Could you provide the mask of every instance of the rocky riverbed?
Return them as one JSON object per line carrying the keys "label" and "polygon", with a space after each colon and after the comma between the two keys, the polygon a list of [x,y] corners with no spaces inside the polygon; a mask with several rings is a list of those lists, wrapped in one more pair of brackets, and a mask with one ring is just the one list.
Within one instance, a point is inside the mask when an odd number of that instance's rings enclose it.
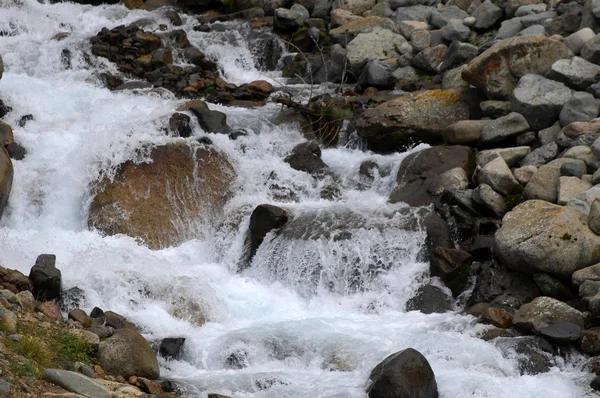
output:
{"label": "rocky riverbed", "polygon": [[[0,6],[0,166],[0,276],[0,370],[0,396],[76,396],[341,397],[592,397],[600,388],[600,6],[595,1],[479,0],[305,0],[290,2],[279,0],[149,0],[52,2],[45,4],[24,0]],[[66,21],[77,11],[87,23]],[[39,27],[22,22],[27,14],[39,23]],[[50,66],[34,66],[42,53]]]}

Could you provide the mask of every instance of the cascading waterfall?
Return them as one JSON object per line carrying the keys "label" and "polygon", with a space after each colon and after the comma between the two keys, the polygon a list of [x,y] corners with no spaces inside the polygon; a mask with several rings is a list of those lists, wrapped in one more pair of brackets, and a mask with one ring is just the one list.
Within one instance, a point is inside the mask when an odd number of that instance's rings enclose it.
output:
{"label": "cascading waterfall", "polygon": [[[98,175],[135,156],[141,142],[159,144],[175,141],[162,131],[167,119],[181,101],[163,91],[109,91],[96,79],[99,72],[117,70],[106,60],[89,55],[89,38],[102,29],[149,18],[148,31],[167,21],[160,12],[130,11],[121,5],[90,7],[70,3],[42,4],[36,0],[4,1],[0,4],[0,50],[7,69],[0,85],[0,97],[14,109],[5,120],[14,127],[15,137],[29,152],[24,160],[14,162],[15,174],[10,203],[0,224],[0,264],[27,273],[39,253],[56,253],[66,288],[80,287],[86,295],[80,305],[88,311],[97,306],[121,313],[140,325],[149,340],[180,336],[187,338],[182,360],[160,362],[163,377],[179,381],[189,396],[205,397],[207,392],[242,397],[365,397],[364,388],[369,371],[385,356],[410,346],[425,354],[435,372],[441,397],[583,397],[590,377],[581,371],[576,357],[558,363],[549,373],[521,377],[515,356],[475,337],[485,326],[475,323],[472,317],[451,313],[427,315],[405,309],[406,302],[427,278],[427,265],[419,261],[425,234],[417,227],[405,228],[416,216],[404,206],[386,204],[401,160],[406,154],[379,155],[350,148],[325,148],[322,158],[338,177],[340,196],[336,201],[320,200],[320,192],[329,182],[292,169],[282,160],[292,147],[304,140],[297,123],[273,123],[281,109],[273,104],[253,109],[209,105],[227,114],[230,125],[253,132],[234,141],[225,135],[208,134],[195,124],[193,140],[206,135],[229,156],[238,176],[221,222],[206,226],[213,234],[199,235],[177,247],[153,251],[122,235],[104,237],[86,227],[91,185]],[[226,79],[239,83],[259,79],[277,79],[277,75],[257,70],[243,33],[248,29],[230,21],[213,33],[194,32],[191,16],[183,24],[190,41],[218,61]],[[237,273],[251,210],[260,203],[273,203],[290,210],[301,233],[303,217],[330,230],[310,239],[270,234],[259,249],[249,269]],[[376,176],[371,187],[362,187],[356,172],[364,160],[373,160],[389,173]],[[21,128],[16,123],[25,113],[34,117]],[[59,42],[51,38],[63,30],[71,34]],[[70,53],[70,69],[65,69],[65,49]],[[283,202],[281,192],[294,193]]]}

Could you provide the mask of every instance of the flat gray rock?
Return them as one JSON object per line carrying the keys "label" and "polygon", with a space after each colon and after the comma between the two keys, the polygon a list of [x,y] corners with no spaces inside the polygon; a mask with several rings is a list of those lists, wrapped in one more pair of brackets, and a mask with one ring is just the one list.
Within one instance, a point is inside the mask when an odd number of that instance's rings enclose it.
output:
{"label": "flat gray rock", "polygon": [[100,384],[91,379],[90,378],[78,373],[64,370],[54,369],[46,369],[42,375],[42,379],[59,386],[71,392],[92,398],[111,398],[110,392]]}

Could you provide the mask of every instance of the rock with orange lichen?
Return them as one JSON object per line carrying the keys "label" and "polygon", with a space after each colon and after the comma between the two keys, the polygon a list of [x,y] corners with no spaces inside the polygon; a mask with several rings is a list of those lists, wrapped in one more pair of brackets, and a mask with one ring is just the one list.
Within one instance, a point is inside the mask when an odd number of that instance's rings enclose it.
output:
{"label": "rock with orange lichen", "polygon": [[555,205],[541,200],[529,200],[516,207],[504,216],[502,227],[495,233],[495,253],[506,266],[516,271],[527,273],[545,272],[568,280],[574,272],[578,270],[600,262],[600,237],[589,229],[586,216],[574,208]]}
{"label": "rock with orange lichen", "polygon": [[448,90],[434,90],[420,91],[401,95],[376,107],[366,111],[356,119],[355,124],[358,134],[368,142],[372,150],[383,152],[390,152],[398,149],[407,144],[420,141],[432,144],[438,144],[443,142],[443,133],[448,126],[455,122],[473,117],[473,109],[478,106],[480,99],[467,89],[450,89]]}
{"label": "rock with orange lichen", "polygon": [[519,79],[526,74],[532,74],[545,75],[556,60],[574,57],[572,51],[563,43],[546,37],[542,35],[530,35],[505,39],[495,44],[470,62],[462,74],[464,80],[480,89],[489,97],[495,99],[506,99],[511,95]]}

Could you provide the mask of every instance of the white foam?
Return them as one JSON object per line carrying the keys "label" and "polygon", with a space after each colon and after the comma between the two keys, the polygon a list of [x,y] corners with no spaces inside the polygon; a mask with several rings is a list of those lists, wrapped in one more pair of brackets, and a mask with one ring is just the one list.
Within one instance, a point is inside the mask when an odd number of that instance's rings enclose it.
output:
{"label": "white foam", "polygon": [[[366,256],[389,239],[404,255],[387,259],[395,265],[366,292],[350,293],[342,289],[334,293],[319,289],[308,295],[305,291],[306,283],[292,266],[297,257],[268,238],[255,259],[255,268],[241,274],[235,272],[251,210],[259,203],[276,203],[294,212],[327,211],[341,206],[358,213],[394,212],[402,207],[386,204],[403,154],[380,155],[343,148],[323,150],[323,158],[338,176],[342,195],[337,204],[320,199],[320,190],[328,181],[316,181],[305,173],[293,170],[281,159],[303,138],[296,124],[273,125],[270,121],[279,108],[272,104],[258,111],[209,105],[227,113],[231,126],[249,128],[254,133],[233,141],[224,135],[209,134],[213,144],[228,154],[236,169],[235,195],[227,205],[225,216],[212,238],[193,239],[177,247],[153,252],[125,236],[103,237],[85,227],[89,185],[98,174],[131,157],[142,142],[162,143],[170,140],[161,129],[179,101],[167,96],[108,91],[99,84],[93,73],[116,70],[108,61],[91,56],[90,66],[82,53],[89,52],[89,38],[105,26],[109,28],[149,17],[168,24],[161,12],[129,11],[121,5],[93,7],[69,3],[41,4],[34,0],[21,0],[22,6],[0,5],[0,30],[8,29],[14,36],[0,36],[0,50],[7,70],[0,84],[0,97],[15,109],[5,119],[14,127],[15,137],[29,152],[24,160],[14,162],[15,176],[10,202],[0,225],[0,264],[27,273],[39,253],[55,253],[67,288],[77,286],[85,291],[84,310],[97,306],[119,312],[140,324],[149,340],[178,335],[187,338],[183,360],[161,363],[163,376],[188,382],[191,396],[203,396],[207,392],[219,392],[238,397],[364,397],[365,381],[372,367],[389,354],[410,346],[426,355],[435,372],[441,397],[582,397],[589,393],[587,386],[591,376],[581,372],[577,365],[563,365],[539,376],[520,376],[514,359],[504,357],[498,348],[475,337],[481,328],[472,318],[451,313],[427,315],[403,311],[406,301],[418,287],[428,266],[417,261],[423,234],[395,231],[391,220],[387,232],[359,231],[349,245],[321,240],[310,243],[295,242],[291,249],[317,253],[325,270],[333,274],[345,266],[339,259],[339,251],[350,252],[355,244],[359,256]],[[227,78],[238,83],[277,75],[260,73],[251,64],[252,56],[238,31],[234,47],[224,44],[222,35],[193,32],[194,19],[188,16],[184,26],[191,40],[209,55],[216,56]],[[361,189],[355,173],[364,160],[373,160],[391,172],[386,176],[377,175],[373,186]],[[296,192],[297,201],[274,198],[269,188],[273,183]],[[226,360],[232,353],[245,354],[246,368],[233,370]],[[63,69],[59,55],[65,47],[73,53],[72,69]],[[35,119],[18,128],[16,120],[29,112]],[[50,40],[54,34],[66,30],[72,33],[62,41]],[[267,262],[276,248],[280,251],[277,264]],[[202,317],[209,321],[203,327],[195,323]],[[197,125],[194,136],[207,135]],[[277,268],[279,273],[268,273],[269,266]],[[335,365],[347,371],[329,370]]]}

